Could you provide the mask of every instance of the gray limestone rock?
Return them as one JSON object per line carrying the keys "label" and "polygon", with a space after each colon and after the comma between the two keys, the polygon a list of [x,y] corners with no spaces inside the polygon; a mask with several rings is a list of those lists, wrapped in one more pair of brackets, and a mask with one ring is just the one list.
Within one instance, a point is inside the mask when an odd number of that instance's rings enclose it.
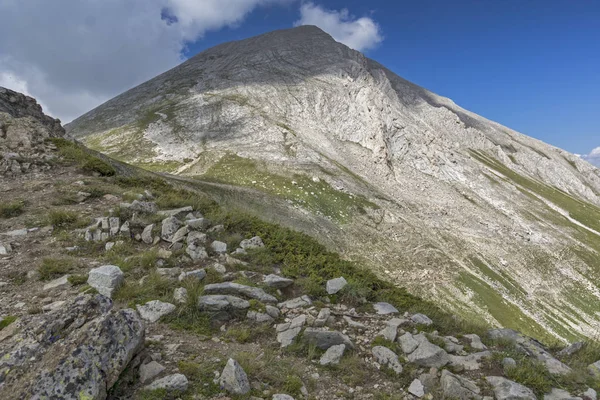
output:
{"label": "gray limestone rock", "polygon": [[474,334],[468,334],[463,336],[470,342],[470,347],[476,350],[485,350],[488,348],[482,342],[480,337],[478,335]]}
{"label": "gray limestone rock", "polygon": [[535,395],[532,390],[522,385],[499,376],[486,377],[486,381],[492,386],[496,399],[497,400],[537,400]]}
{"label": "gray limestone rock", "polygon": [[433,324],[433,322],[430,318],[423,314],[418,313],[411,316],[411,320],[416,324],[425,325],[427,326]]}
{"label": "gray limestone rock", "polygon": [[139,375],[141,383],[145,383],[151,380],[160,374],[165,370],[165,367],[155,361],[152,361],[148,363],[141,365],[139,369]]}
{"label": "gray limestone rock", "polygon": [[491,356],[491,352],[487,351],[469,354],[465,356],[449,355],[449,364],[454,367],[461,370],[469,370],[467,371],[477,370],[481,368],[481,359],[487,358]]}
{"label": "gray limestone rock", "polygon": [[588,388],[582,395],[583,400],[597,400],[597,393],[594,389],[590,388]]}
{"label": "gray limestone rock", "polygon": [[331,295],[337,293],[344,288],[347,284],[347,283],[346,279],[342,277],[337,277],[339,278],[332,279],[327,281],[326,285],[326,289],[327,293]]}
{"label": "gray limestone rock", "polygon": [[219,381],[220,384],[223,389],[232,394],[239,395],[246,395],[251,389],[247,376],[245,372],[236,360],[230,358],[227,363],[221,374]]}
{"label": "gray limestone rock", "polygon": [[152,322],[156,322],[162,317],[171,313],[177,309],[175,305],[157,300],[153,300],[148,302],[143,305],[136,305],[137,310],[142,318],[147,321]]}
{"label": "gray limestone rock", "polygon": [[307,295],[303,295],[303,296],[296,298],[288,300],[284,302],[278,304],[278,308],[294,309],[306,307],[312,305],[312,301],[310,299]]}
{"label": "gray limestone rock", "polygon": [[186,221],[186,223],[191,229],[200,230],[205,230],[210,224],[209,220],[205,218],[194,218],[196,219],[191,219]]}
{"label": "gray limestone rock", "polygon": [[124,277],[123,273],[119,267],[112,265],[106,265],[90,270],[87,283],[101,294],[111,298],[115,291],[123,284]]}
{"label": "gray limestone rock", "polygon": [[408,392],[418,398],[424,397],[425,393],[424,387],[422,383],[419,379],[414,379],[411,383],[408,388]]}
{"label": "gray limestone rock", "polygon": [[151,383],[151,384],[143,388],[146,390],[153,390],[162,389],[168,392],[186,392],[189,383],[187,378],[182,374],[172,374],[164,377]]}
{"label": "gray limestone rock", "polygon": [[144,243],[148,244],[152,244],[154,239],[153,238],[152,232],[154,228],[154,224],[150,224],[145,227],[141,235],[141,238]]}
{"label": "gray limestone rock", "polygon": [[398,355],[391,350],[386,347],[382,346],[376,346],[372,348],[372,353],[375,359],[380,365],[385,366],[393,370],[397,374],[401,374],[403,369],[401,363],[399,362]]}
{"label": "gray limestone rock", "polygon": [[174,291],[173,297],[176,302],[181,304],[186,302],[187,300],[187,289],[182,287],[178,288],[177,287]]}
{"label": "gray limestone rock", "polygon": [[155,203],[151,202],[143,202],[145,201],[134,200],[128,208],[132,211],[138,212],[142,213],[153,214],[157,212],[158,208]]}
{"label": "gray limestone rock", "polygon": [[204,287],[204,293],[209,294],[228,294],[245,297],[258,300],[265,303],[276,303],[277,299],[273,296],[266,293],[260,288],[243,285],[232,282],[222,282],[224,283],[209,284]]}
{"label": "gray limestone rock", "polygon": [[336,345],[330,347],[322,356],[319,361],[319,365],[338,365],[343,355],[346,347],[345,344],[340,344]]}
{"label": "gray limestone rock", "polygon": [[247,301],[237,297],[228,295],[206,295],[198,298],[198,306],[200,310],[207,311],[229,311],[244,310],[250,308],[250,303]]}
{"label": "gray limestone rock", "polygon": [[573,396],[567,391],[561,389],[553,388],[550,393],[544,395],[543,400],[582,400],[582,398]]}
{"label": "gray limestone rock", "polygon": [[418,347],[412,352],[407,357],[409,361],[419,366],[434,367],[438,368],[450,363],[450,358],[446,351],[438,346],[431,343],[423,336],[421,340],[417,339],[419,343]]}
{"label": "gray limestone rock", "polygon": [[478,399],[482,399],[479,387],[473,382],[460,376],[453,374],[447,370],[443,370],[440,381],[443,394],[445,398],[457,399],[458,400]]}
{"label": "gray limestone rock", "polygon": [[166,218],[162,221],[161,234],[161,238],[167,242],[171,242],[175,234],[180,228],[183,224],[175,217],[171,216],[171,217]]}
{"label": "gray limestone rock", "polygon": [[245,250],[248,249],[264,247],[264,244],[262,240],[259,236],[255,236],[250,239],[246,239],[241,241],[240,243],[240,247]]}
{"label": "gray limestone rock", "polygon": [[273,287],[278,289],[282,289],[288,287],[294,283],[294,280],[287,278],[282,277],[274,274],[268,274],[270,275],[266,275],[263,279],[263,283],[270,287]]}
{"label": "gray limestone rock", "polygon": [[195,261],[207,259],[209,257],[208,254],[203,246],[199,245],[200,246],[193,245],[189,245],[186,249],[186,254],[190,256],[191,259]]}
{"label": "gray limestone rock", "polygon": [[295,399],[291,396],[286,394],[275,394],[272,396],[272,400],[293,400]]}
{"label": "gray limestone rock", "polygon": [[80,295],[52,313],[24,316],[10,326],[11,332],[3,330],[4,338],[0,344],[0,398],[5,399],[56,399],[74,400],[87,399],[100,400],[106,398],[107,392],[116,382],[120,375],[143,346],[145,328],[137,313],[131,309],[113,310],[111,300],[101,295]]}
{"label": "gray limestone rock", "polygon": [[61,277],[51,281],[45,284],[43,288],[44,291],[50,290],[52,289],[63,288],[71,285],[67,279],[71,276],[67,274]]}
{"label": "gray limestone rock", "polygon": [[353,344],[349,337],[337,331],[329,331],[321,330],[313,328],[307,328],[303,334],[303,340],[312,343],[322,350],[326,350],[332,346],[341,344],[345,344],[349,348],[354,348]]}
{"label": "gray limestone rock", "polygon": [[210,245],[213,251],[219,254],[223,254],[227,252],[227,244],[223,242],[219,241],[213,241]]}
{"label": "gray limestone rock", "polygon": [[180,214],[183,215],[193,211],[193,208],[190,206],[186,206],[180,208],[168,210],[161,210],[156,212],[156,215],[157,214],[164,217],[172,217],[180,215]]}
{"label": "gray limestone rock", "polygon": [[399,311],[392,305],[388,303],[384,302],[380,302],[373,304],[373,306],[377,314],[383,315],[399,313]]}
{"label": "gray limestone rock", "polygon": [[183,280],[191,278],[193,279],[202,280],[206,277],[206,273],[205,269],[196,269],[198,270],[189,271],[185,271],[180,274],[178,278],[179,281],[183,281]]}

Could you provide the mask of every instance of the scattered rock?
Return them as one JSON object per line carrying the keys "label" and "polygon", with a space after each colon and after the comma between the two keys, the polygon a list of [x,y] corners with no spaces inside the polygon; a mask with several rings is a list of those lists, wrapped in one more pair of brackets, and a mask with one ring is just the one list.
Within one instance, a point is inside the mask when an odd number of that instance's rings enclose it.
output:
{"label": "scattered rock", "polygon": [[101,294],[110,298],[114,293],[122,284],[124,280],[124,276],[123,273],[119,267],[112,265],[106,265],[90,270],[87,283]]}
{"label": "scattered rock", "polygon": [[581,350],[585,345],[585,342],[576,342],[566,347],[557,353],[557,355],[562,356],[570,356]]}
{"label": "scattered rock", "polygon": [[151,322],[156,322],[162,317],[171,313],[177,309],[175,305],[157,300],[153,300],[148,302],[143,305],[137,305],[137,309],[141,317],[145,320]]}
{"label": "scattered rock", "polygon": [[516,367],[517,363],[516,362],[513,358],[507,357],[506,357],[502,360],[502,364],[504,369]]}
{"label": "scattered rock", "polygon": [[255,311],[248,311],[247,315],[247,319],[259,323],[272,323],[274,320],[269,314]]}
{"label": "scattered rock", "polygon": [[439,368],[450,362],[450,358],[446,351],[441,348],[440,347],[429,342],[423,334],[422,334],[412,336],[418,343],[418,347],[407,356],[408,360],[420,366],[433,367]]}
{"label": "scattered rock", "polygon": [[398,355],[391,350],[386,347],[382,346],[376,346],[372,348],[372,353],[376,361],[381,365],[386,366],[391,369],[398,374],[402,373],[403,368],[398,359]]}
{"label": "scattered rock", "polygon": [[258,300],[265,303],[276,303],[278,299],[266,293],[260,288],[243,285],[232,282],[222,282],[224,283],[209,284],[204,287],[204,293],[209,294],[229,294],[246,297]]}
{"label": "scattered rock", "polygon": [[451,373],[447,370],[443,370],[442,373],[440,382],[444,398],[448,398],[461,400],[476,399],[483,399],[479,394],[480,390],[475,383],[467,379]]}
{"label": "scattered rock", "polygon": [[168,392],[185,392],[187,389],[189,384],[187,378],[182,374],[172,374],[174,375],[169,375],[162,378],[153,382],[149,385],[143,388],[146,390],[155,390],[162,389]]}
{"label": "scattered rock", "polygon": [[209,257],[204,247],[200,246],[198,246],[191,244],[193,245],[189,245],[186,249],[186,254],[190,256],[191,259],[195,261],[207,259]]}
{"label": "scattered rock", "polygon": [[278,306],[281,310],[283,308],[290,309],[294,309],[306,307],[312,305],[312,301],[310,299],[307,295],[303,295],[303,296],[285,301],[286,302],[279,303]]}
{"label": "scattered rock", "polygon": [[294,318],[291,322],[280,324],[276,326],[277,336],[277,340],[281,345],[281,347],[286,347],[292,344],[297,336],[301,331],[307,319],[306,315],[302,314]]}
{"label": "scattered rock", "polygon": [[266,275],[263,279],[263,283],[270,287],[273,287],[278,289],[282,289],[288,287],[294,283],[294,280],[286,278],[273,274],[268,274],[270,275]]}
{"label": "scattered rock", "polygon": [[70,282],[68,280],[69,276],[68,274],[56,279],[49,282],[44,285],[43,290],[45,291],[58,288],[62,288],[68,286],[70,286]]}
{"label": "scattered rock", "polygon": [[329,308],[322,308],[319,312],[317,317],[314,323],[314,327],[322,327],[326,325],[331,314],[331,312]]}
{"label": "scattered rock", "polygon": [[345,344],[335,345],[330,347],[322,356],[319,361],[320,365],[331,365],[329,364],[338,365],[343,355],[346,347]]}
{"label": "scattered rock", "polygon": [[168,242],[171,242],[175,234],[179,229],[182,225],[181,221],[180,221],[175,217],[171,216],[171,217],[166,218],[162,221],[161,236],[162,239]]}
{"label": "scattered rock", "polygon": [[599,360],[594,363],[589,365],[588,367],[588,371],[593,375],[600,378],[600,360]]}
{"label": "scattered rock", "polygon": [[158,208],[155,203],[151,202],[147,202],[136,200],[134,200],[127,208],[132,211],[149,214],[154,214],[157,212]]}
{"label": "scattered rock", "polygon": [[232,394],[241,395],[247,394],[251,389],[247,376],[242,368],[236,360],[230,358],[221,374],[219,381],[221,387],[228,392]]}
{"label": "scattered rock", "polygon": [[200,310],[207,311],[227,311],[244,310],[250,308],[250,303],[247,301],[237,297],[228,295],[206,295],[198,298],[198,306]]}
{"label": "scattered rock", "polygon": [[180,303],[185,303],[187,300],[187,289],[181,287],[176,289],[175,288],[173,297],[176,302],[182,304]]}
{"label": "scattered rock", "polygon": [[487,382],[492,386],[496,399],[497,400],[536,400],[535,394],[528,388],[522,385],[499,376],[486,377]]}
{"label": "scattered rock", "polygon": [[7,255],[11,253],[12,252],[12,248],[10,244],[6,243],[1,243],[0,241],[0,255]]}
{"label": "scattered rock", "polygon": [[392,305],[388,303],[384,302],[378,302],[373,305],[374,308],[377,314],[382,315],[384,315],[398,313],[400,312]]}
{"label": "scattered rock", "polygon": [[142,241],[147,244],[151,244],[153,243],[153,239],[152,232],[154,228],[155,224],[151,224],[147,226],[146,226],[143,231],[141,237]]}
{"label": "scattered rock", "polygon": [[264,247],[264,244],[262,240],[259,236],[255,236],[250,239],[246,239],[241,241],[240,243],[240,247],[245,250],[248,249]]}
{"label": "scattered rock", "polygon": [[482,342],[480,337],[478,335],[474,334],[468,334],[463,336],[464,337],[470,341],[470,347],[476,350],[485,350],[488,348]]}
{"label": "scattered rock", "polygon": [[189,229],[187,226],[183,226],[177,230],[173,236],[171,240],[172,243],[176,243],[181,242],[187,237],[185,236],[189,233]]}
{"label": "scattered rock", "polygon": [[313,328],[307,328],[303,334],[303,339],[308,342],[312,343],[322,350],[326,350],[332,346],[340,344],[345,344],[349,348],[355,348],[349,337],[337,331],[326,331]]}
{"label": "scattered rock", "polygon": [[274,319],[275,319],[279,318],[280,314],[280,312],[278,308],[274,306],[270,305],[266,305],[265,308],[266,309],[266,313]]}
{"label": "scattered rock", "polygon": [[206,276],[206,271],[203,269],[199,269],[197,270],[190,271],[186,272],[183,272],[179,275],[178,280],[181,281],[185,280],[187,278],[194,278],[199,280],[203,280]]}
{"label": "scattered rock", "polygon": [[393,318],[386,323],[386,327],[379,334],[379,335],[392,342],[396,341],[398,327],[407,321],[399,318]]}
{"label": "scattered rock", "polygon": [[214,241],[211,243],[211,247],[213,250],[214,251],[219,254],[223,254],[227,252],[227,244],[223,242],[219,241]]}
{"label": "scattered rock", "polygon": [[192,229],[201,230],[205,230],[210,224],[209,220],[205,218],[194,218],[196,219],[191,219],[186,221],[186,224]]}
{"label": "scattered rock", "polygon": [[272,396],[272,400],[293,400],[295,399],[291,396],[286,394],[275,394]]}
{"label": "scattered rock", "polygon": [[549,394],[545,394],[543,399],[546,400],[582,400],[582,398],[580,397],[575,397],[565,390],[554,388],[553,388]]}
{"label": "scattered rock", "polygon": [[172,217],[176,216],[180,214],[185,214],[193,211],[193,208],[190,206],[185,206],[187,207],[182,207],[177,209],[167,210],[161,210],[155,213],[161,216],[168,217]]}
{"label": "scattered rock", "polygon": [[583,400],[597,400],[597,393],[594,389],[590,388],[588,388],[583,394]]}
{"label": "scattered rock", "polygon": [[140,382],[142,383],[146,383],[160,374],[165,370],[165,367],[155,361],[152,361],[148,363],[141,365],[139,370]]}
{"label": "scattered rock", "polygon": [[202,246],[206,244],[208,239],[207,235],[203,233],[195,231],[190,231],[192,232],[189,232],[186,239],[186,243],[189,245],[200,246]]}
{"label": "scattered rock", "polygon": [[339,277],[339,278],[332,279],[327,281],[326,286],[326,290],[328,294],[335,294],[339,292],[341,290],[347,285],[347,281],[343,277]]}
{"label": "scattered rock", "polygon": [[411,383],[408,389],[408,392],[413,395],[419,398],[424,397],[425,393],[424,387],[422,383],[419,379],[414,379]]}
{"label": "scattered rock", "polygon": [[424,325],[428,326],[434,323],[433,322],[428,316],[419,313],[411,316],[411,320],[416,324]]}

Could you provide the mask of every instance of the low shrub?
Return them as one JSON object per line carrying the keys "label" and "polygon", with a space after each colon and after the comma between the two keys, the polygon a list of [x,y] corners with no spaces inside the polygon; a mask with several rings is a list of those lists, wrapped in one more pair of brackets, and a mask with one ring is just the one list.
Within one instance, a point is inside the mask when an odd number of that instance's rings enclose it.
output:
{"label": "low shrub", "polygon": [[24,211],[25,203],[20,200],[9,202],[4,202],[0,203],[0,218],[10,218],[15,217],[21,215]]}

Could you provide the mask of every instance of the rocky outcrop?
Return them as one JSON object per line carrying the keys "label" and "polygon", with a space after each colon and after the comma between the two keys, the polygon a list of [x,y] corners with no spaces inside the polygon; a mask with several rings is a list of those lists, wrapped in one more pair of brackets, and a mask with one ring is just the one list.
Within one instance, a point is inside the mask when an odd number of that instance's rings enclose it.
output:
{"label": "rocky outcrop", "polygon": [[82,399],[105,399],[108,390],[115,384],[120,375],[144,344],[144,325],[135,311],[130,309],[112,310],[112,304],[109,298],[99,295],[84,295],[76,298],[68,304],[53,312],[47,314],[25,317],[0,332],[0,398],[56,398],[77,400]]}

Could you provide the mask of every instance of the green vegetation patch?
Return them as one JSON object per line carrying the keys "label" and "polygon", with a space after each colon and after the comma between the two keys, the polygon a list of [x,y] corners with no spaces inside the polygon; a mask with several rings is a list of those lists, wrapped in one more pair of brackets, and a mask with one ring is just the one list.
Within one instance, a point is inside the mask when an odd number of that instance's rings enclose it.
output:
{"label": "green vegetation patch", "polygon": [[225,154],[217,163],[210,167],[202,177],[202,179],[250,187],[278,196],[297,206],[301,207],[339,222],[347,222],[356,213],[365,213],[365,208],[378,208],[378,206],[361,196],[355,196],[336,190],[323,180],[314,181],[307,176],[295,174],[291,177],[276,174],[268,172],[266,166],[257,161],[240,157],[234,154]]}
{"label": "green vegetation patch", "polygon": [[41,263],[38,269],[39,274],[42,281],[46,281],[58,278],[74,270],[78,265],[76,259],[70,258],[44,258]]}
{"label": "green vegetation patch", "polygon": [[10,218],[15,217],[20,215],[24,212],[25,202],[21,200],[15,200],[17,201],[5,202],[0,202],[0,218]]}
{"label": "green vegetation patch", "polygon": [[113,166],[99,157],[92,155],[89,150],[75,142],[60,138],[51,138],[50,141],[57,146],[60,154],[64,159],[75,163],[86,172],[97,173],[102,176],[112,176],[116,174],[116,171]]}
{"label": "green vegetation patch", "polygon": [[0,320],[0,330],[1,330],[7,327],[18,319],[18,317],[14,316],[6,316]]}

